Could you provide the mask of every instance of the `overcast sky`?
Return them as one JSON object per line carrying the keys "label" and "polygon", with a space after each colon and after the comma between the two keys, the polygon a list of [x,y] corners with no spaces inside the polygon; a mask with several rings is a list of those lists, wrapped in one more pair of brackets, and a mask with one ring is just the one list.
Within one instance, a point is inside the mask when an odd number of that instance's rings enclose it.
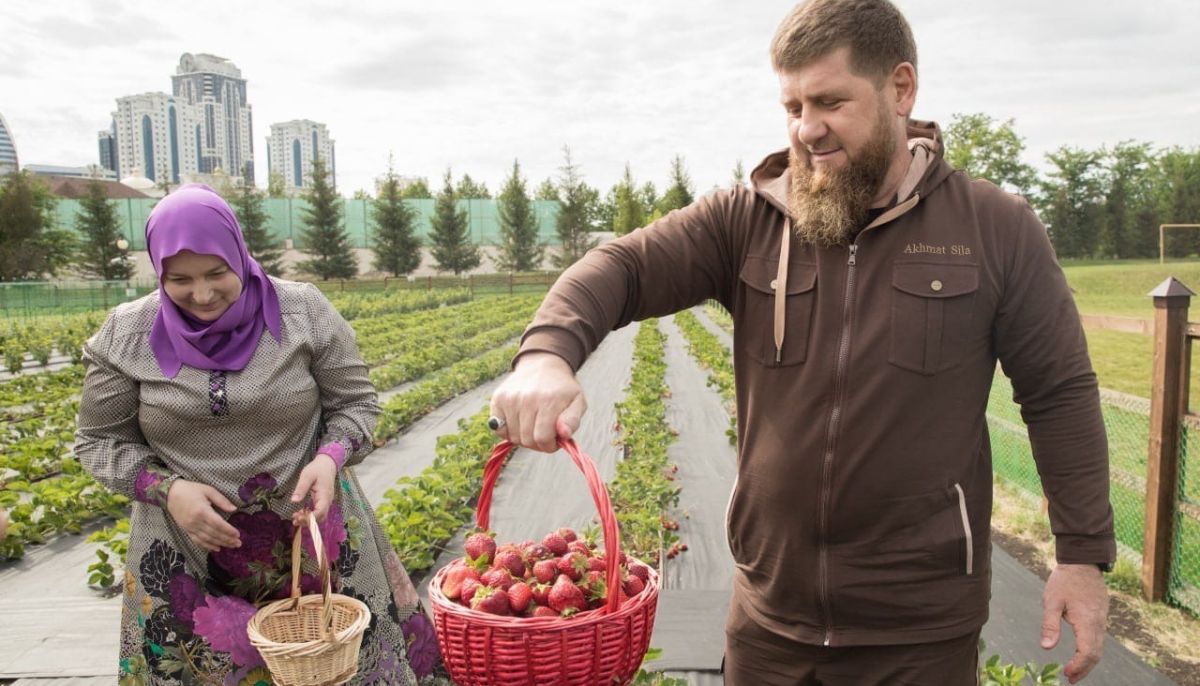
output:
{"label": "overcast sky", "polygon": [[[728,183],[738,158],[750,169],[768,153],[785,145],[784,120],[767,54],[768,39],[792,2],[718,0],[443,2],[163,2],[4,0],[0,5],[0,107],[13,133],[21,163],[80,165],[98,162],[96,132],[108,127],[117,97],[151,91],[168,92],[182,52],[208,52],[233,60],[247,80],[259,185],[266,185],[266,137],[271,123],[306,118],[327,124],[335,141],[340,192],[371,188],[393,152],[397,173],[438,179],[448,165],[457,177],[466,171],[496,192],[516,156],[532,186],[556,172],[567,144],[589,183],[608,190],[628,161],[637,179],[663,185],[672,155],[683,155],[698,191]],[[920,87],[915,115],[946,124],[955,112],[983,112],[1001,119],[1012,117],[1027,143],[1027,161],[1042,166],[1044,154],[1063,144],[1093,148],[1132,138],[1160,145],[1200,146],[1200,3],[1193,0],[899,0],[918,42]]]}

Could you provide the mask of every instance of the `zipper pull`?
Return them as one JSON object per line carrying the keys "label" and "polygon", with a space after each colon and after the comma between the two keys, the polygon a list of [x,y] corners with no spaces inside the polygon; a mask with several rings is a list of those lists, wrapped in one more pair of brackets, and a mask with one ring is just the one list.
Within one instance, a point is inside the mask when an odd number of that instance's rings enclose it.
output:
{"label": "zipper pull", "polygon": [[856,266],[856,255],[858,248],[857,244],[851,244],[849,247],[849,255],[848,266]]}

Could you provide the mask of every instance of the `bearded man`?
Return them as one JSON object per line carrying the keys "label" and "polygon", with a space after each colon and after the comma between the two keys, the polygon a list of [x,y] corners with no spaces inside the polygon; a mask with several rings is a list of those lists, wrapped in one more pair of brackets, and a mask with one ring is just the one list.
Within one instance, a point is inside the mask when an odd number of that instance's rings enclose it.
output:
{"label": "bearded man", "polygon": [[1106,441],[1097,388],[1077,311],[1042,224],[1024,200],[948,167],[936,125],[911,119],[917,91],[916,49],[906,19],[886,0],[811,0],[796,7],[783,21],[769,49],[787,116],[789,149],[769,155],[752,174],[752,187],[718,192],[587,254],[559,278],[524,335],[513,373],[492,397],[493,423],[501,437],[547,453],[577,428],[587,402],[573,374],[610,330],[716,299],[733,315],[738,420],[738,474],[727,515],[729,544],[736,564],[725,655],[726,684],[746,685],[976,684],[979,631],[987,619],[990,584],[991,459],[985,413],[997,359],[1010,379],[1031,439],[1056,541],[1057,562],[1044,591],[1043,646],[1057,643],[1061,618],[1074,625],[1078,650],[1064,671],[1074,684],[1099,660],[1108,600],[1100,571],[1116,559]]}

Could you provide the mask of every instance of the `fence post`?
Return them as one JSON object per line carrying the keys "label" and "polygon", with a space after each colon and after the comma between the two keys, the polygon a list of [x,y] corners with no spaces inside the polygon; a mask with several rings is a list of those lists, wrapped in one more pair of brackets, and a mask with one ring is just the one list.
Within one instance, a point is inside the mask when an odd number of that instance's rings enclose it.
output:
{"label": "fence post", "polygon": [[508,276],[509,296],[513,295],[514,291],[514,277],[513,272],[509,271]]}
{"label": "fence post", "polygon": [[1169,277],[1148,294],[1153,297],[1155,312],[1155,332],[1149,444],[1146,480],[1145,520],[1142,574],[1143,593],[1149,601],[1161,601],[1166,594],[1173,552],[1182,419],[1187,410],[1190,356],[1187,334],[1190,299],[1193,292],[1173,277]]}
{"label": "fence post", "polygon": [[467,279],[468,285],[469,297],[473,298],[474,294],[474,288],[473,275],[469,273]]}

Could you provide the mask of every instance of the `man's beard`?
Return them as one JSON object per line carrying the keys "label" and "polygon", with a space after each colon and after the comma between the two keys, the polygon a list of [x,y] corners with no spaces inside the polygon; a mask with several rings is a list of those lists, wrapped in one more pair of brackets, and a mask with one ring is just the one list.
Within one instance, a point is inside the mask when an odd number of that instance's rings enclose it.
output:
{"label": "man's beard", "polygon": [[890,117],[881,112],[870,138],[860,154],[848,160],[844,166],[818,172],[813,169],[811,160],[799,158],[793,149],[789,154],[789,168],[791,172],[791,187],[789,199],[789,208],[795,233],[804,241],[820,246],[828,246],[846,243],[852,232],[864,225],[871,205],[887,174],[895,148],[895,134],[891,126]]}

